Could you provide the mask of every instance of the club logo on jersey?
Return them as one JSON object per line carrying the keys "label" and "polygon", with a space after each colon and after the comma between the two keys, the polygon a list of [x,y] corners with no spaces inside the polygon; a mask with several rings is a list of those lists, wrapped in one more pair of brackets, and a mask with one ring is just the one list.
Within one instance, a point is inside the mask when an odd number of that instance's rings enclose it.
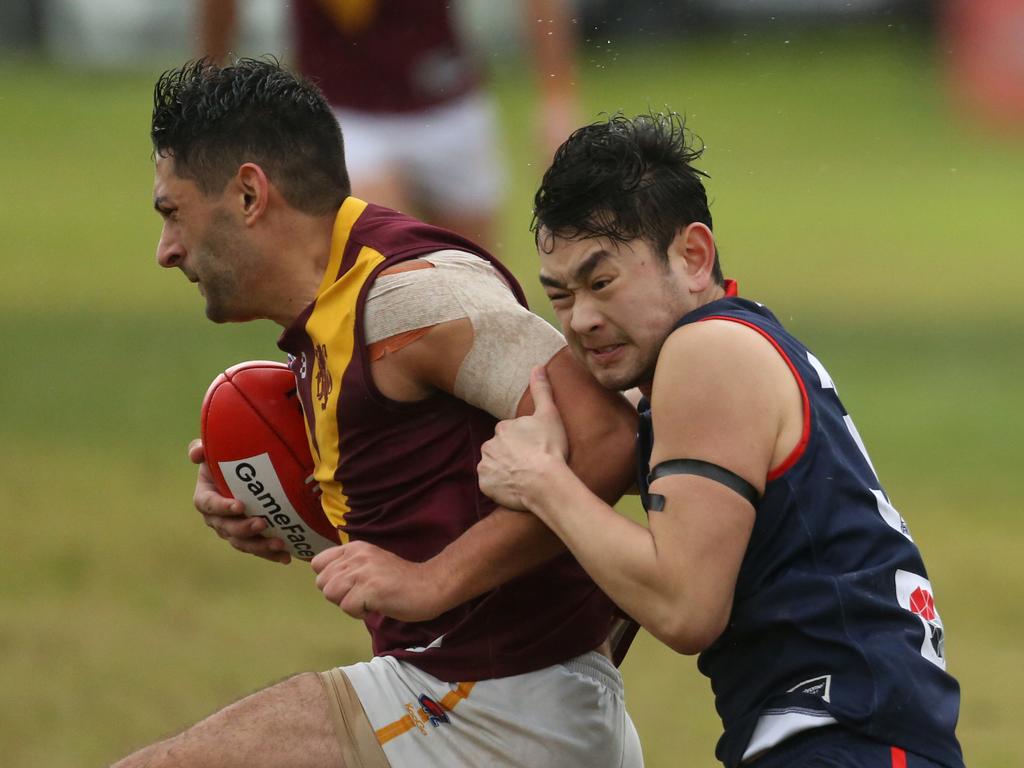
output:
{"label": "club logo on jersey", "polygon": [[936,609],[932,588],[928,580],[916,574],[898,569],[895,576],[895,583],[898,602],[904,608],[919,618],[924,629],[924,639],[920,651],[922,656],[943,669],[947,668],[944,653],[944,631],[941,619]]}
{"label": "club logo on jersey", "polygon": [[327,365],[327,350],[325,345],[319,344],[314,348],[315,360],[315,380],[316,384],[315,391],[315,395],[321,406],[321,410],[326,410],[330,394],[333,388],[333,380]]}
{"label": "club logo on jersey", "polygon": [[909,606],[911,611],[929,622],[934,621],[937,617],[934,605],[934,600],[933,595],[919,587],[911,593],[909,600]]}

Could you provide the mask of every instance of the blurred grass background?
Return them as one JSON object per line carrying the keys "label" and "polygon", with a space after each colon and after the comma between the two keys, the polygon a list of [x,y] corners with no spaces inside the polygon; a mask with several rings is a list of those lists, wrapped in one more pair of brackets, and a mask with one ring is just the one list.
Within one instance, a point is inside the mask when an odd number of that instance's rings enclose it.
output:
{"label": "blurred grass background", "polygon": [[[283,568],[232,553],[203,527],[191,506],[192,472],[184,447],[198,429],[198,406],[208,381],[229,363],[276,356],[276,325],[214,326],[206,321],[194,286],[154,264],[159,221],[152,211],[148,129],[151,85],[159,69],[131,74],[67,71],[30,58],[0,59],[0,330],[3,340],[0,499],[8,545],[0,564],[0,763],[10,767],[102,765],[255,689],[297,671],[348,663],[368,655],[365,631],[320,598],[305,565]],[[950,109],[943,90],[940,58],[929,41],[899,28],[882,26],[781,36],[738,33],[669,44],[591,45],[582,55],[581,85],[587,114],[669,108],[683,112],[708,145],[705,166],[724,266],[746,294],[770,305],[828,366],[892,497],[924,552],[946,629],[949,666],[964,687],[960,735],[969,764],[994,768],[1024,765],[1016,718],[1024,708],[1024,673],[1019,652],[1024,591],[1018,560],[1024,532],[1017,487],[1024,420],[1019,404],[1024,328],[1019,214],[1024,180],[1024,145],[986,136]],[[719,728],[709,689],[693,663],[642,635],[624,666],[629,704],[651,766],[711,766]],[[514,61],[497,61],[493,79],[502,114],[510,177],[501,253],[528,287],[534,306],[550,317],[536,282],[529,223],[532,196],[540,174],[531,130],[532,82]]]}

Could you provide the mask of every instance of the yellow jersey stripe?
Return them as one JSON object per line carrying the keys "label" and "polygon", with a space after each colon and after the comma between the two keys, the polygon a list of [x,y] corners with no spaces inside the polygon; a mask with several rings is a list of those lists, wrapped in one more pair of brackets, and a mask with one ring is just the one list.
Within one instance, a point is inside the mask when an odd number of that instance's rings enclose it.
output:
{"label": "yellow jersey stripe", "polygon": [[329,261],[320,285],[317,290],[317,298],[321,295],[336,282],[346,246],[355,223],[362,214],[367,206],[367,202],[350,196],[344,200],[336,216],[332,236]]}
{"label": "yellow jersey stripe", "polygon": [[348,538],[343,529],[350,508],[343,486],[334,478],[341,461],[342,439],[338,432],[337,408],[341,393],[343,377],[353,356],[355,344],[355,321],[357,300],[362,287],[375,267],[384,260],[383,254],[363,246],[352,268],[337,277],[353,226],[367,205],[364,201],[349,197],[339,211],[333,232],[330,259],[314,307],[304,327],[314,349],[311,374],[314,382],[314,396],[312,404],[316,443],[320,448],[314,475],[322,490],[322,505],[327,516],[339,531],[343,544]]}

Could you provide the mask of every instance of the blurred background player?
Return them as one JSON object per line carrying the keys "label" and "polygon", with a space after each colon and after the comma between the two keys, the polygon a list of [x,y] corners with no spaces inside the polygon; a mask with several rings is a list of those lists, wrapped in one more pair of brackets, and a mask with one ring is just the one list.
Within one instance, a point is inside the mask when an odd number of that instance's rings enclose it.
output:
{"label": "blurred background player", "polygon": [[[347,161],[354,194],[461,233],[492,251],[497,243],[496,224],[505,186],[494,103],[483,87],[484,74],[460,28],[456,12],[459,4],[448,0],[291,0],[290,7],[295,61],[300,72],[320,87],[344,128]],[[520,0],[541,90],[539,137],[545,164],[553,150],[578,123],[573,78],[575,45],[565,0]],[[223,63],[230,57],[239,11],[237,0],[201,0],[200,29],[202,52]]]}
{"label": "blurred background player", "polygon": [[968,115],[1002,131],[1018,135],[1024,132],[1024,4],[1018,0],[948,0],[941,5],[943,22],[943,42],[948,54],[949,78],[959,115]]}

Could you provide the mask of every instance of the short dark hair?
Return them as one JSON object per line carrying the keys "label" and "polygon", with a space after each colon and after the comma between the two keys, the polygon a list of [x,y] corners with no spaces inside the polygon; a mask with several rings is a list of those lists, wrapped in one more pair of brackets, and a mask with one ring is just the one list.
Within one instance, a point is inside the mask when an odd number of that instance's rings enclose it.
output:
{"label": "short dark hair", "polygon": [[[667,249],[679,230],[696,221],[712,227],[712,219],[702,178],[708,175],[691,164],[703,156],[704,144],[685,125],[684,119],[676,113],[651,113],[628,118],[618,113],[605,120],[578,129],[559,147],[535,197],[532,228],[540,248],[541,228],[561,237],[607,237],[620,243],[639,238],[650,241],[663,259],[667,259]],[[714,278],[721,284],[722,274],[716,248]]]}
{"label": "short dark hair", "polygon": [[260,165],[291,206],[313,215],[323,215],[340,206],[350,190],[340,126],[318,87],[282,67],[274,58],[260,59],[242,59],[222,68],[208,59],[195,60],[161,74],[155,86],[151,133],[155,156],[174,158],[176,175],[194,180],[204,195],[220,193],[241,164],[249,161]]}

